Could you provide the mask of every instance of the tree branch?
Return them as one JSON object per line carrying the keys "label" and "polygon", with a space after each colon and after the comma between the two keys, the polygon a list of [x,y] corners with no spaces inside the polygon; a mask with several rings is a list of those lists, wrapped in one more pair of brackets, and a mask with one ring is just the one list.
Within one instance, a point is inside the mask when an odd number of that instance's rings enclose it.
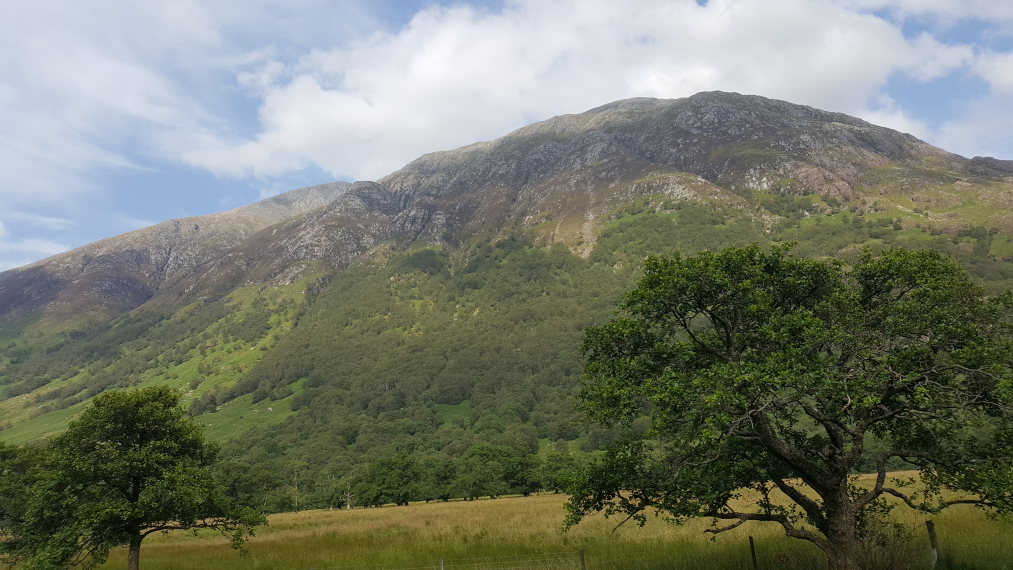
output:
{"label": "tree branch", "polygon": [[888,494],[896,497],[900,499],[909,507],[915,510],[923,511],[926,510],[927,505],[918,505],[906,494],[895,489],[887,487],[883,487],[881,490],[883,494]]}
{"label": "tree branch", "polygon": [[867,505],[882,495],[884,491],[884,486],[887,474],[885,458],[881,458],[877,463],[877,477],[873,489],[866,491],[856,499],[854,505],[859,512]]}
{"label": "tree branch", "polygon": [[709,517],[726,520],[737,520],[732,524],[722,528],[704,530],[707,532],[715,534],[736,528],[748,521],[771,522],[778,522],[785,531],[786,536],[809,541],[825,551],[829,548],[829,544],[825,537],[811,531],[795,527],[787,516],[783,514],[763,513],[744,513],[730,510],[726,512],[714,511],[703,514]]}
{"label": "tree branch", "polygon": [[798,449],[790,445],[775,434],[766,415],[758,411],[750,412],[750,418],[763,445],[788,464],[799,471],[804,481],[821,495],[831,491],[829,487],[825,482],[830,476]]}
{"label": "tree branch", "polygon": [[807,496],[799,490],[780,478],[774,478],[773,483],[788,497],[802,508],[820,531],[827,529],[828,524],[823,512],[822,506],[815,500]]}

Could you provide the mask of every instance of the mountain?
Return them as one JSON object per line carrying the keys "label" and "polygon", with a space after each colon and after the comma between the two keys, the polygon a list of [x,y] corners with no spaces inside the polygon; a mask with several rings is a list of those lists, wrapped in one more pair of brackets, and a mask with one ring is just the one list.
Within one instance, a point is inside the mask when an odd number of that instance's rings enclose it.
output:
{"label": "mountain", "polygon": [[950,154],[910,136],[848,116],[756,96],[712,92],[677,100],[631,99],[529,125],[498,139],[423,156],[379,180],[306,188],[221,214],[171,221],[92,244],[0,275],[0,439],[20,443],[55,433],[95,394],[116,387],[167,383],[185,390],[191,410],[206,426],[272,509],[291,508],[293,472],[304,492],[325,503],[372,463],[407,453],[439,466],[465,460],[477,445],[503,446],[528,454],[598,446],[611,436],[606,430],[582,428],[573,409],[581,368],[580,341],[583,329],[606,318],[635,280],[642,257],[656,252],[691,252],[748,243],[796,242],[796,254],[853,257],[867,247],[932,247],[958,257],[992,291],[1013,286],[1013,161]]}
{"label": "mountain", "polygon": [[349,183],[336,182],[296,190],[222,213],[171,220],[132,232],[102,240],[21,268],[0,273],[0,321],[10,321],[40,313],[52,314],[60,320],[79,321],[82,317],[116,315],[134,308],[155,296],[164,285],[192,272],[202,265],[235,248],[256,232],[285,220],[325,206],[347,190]]}
{"label": "mountain", "polygon": [[[983,172],[1003,173],[1002,161],[970,161],[929,146],[915,138],[847,116],[760,97],[721,93],[703,93],[681,100],[632,99],[609,104],[578,115],[562,116],[522,128],[498,140],[426,155],[378,181],[327,185],[298,191],[226,213],[172,221],[96,243],[0,276],[0,318],[10,319],[32,313],[43,306],[65,319],[87,312],[115,314],[132,309],[163,291],[228,288],[244,280],[291,279],[307,261],[340,268],[383,242],[459,245],[479,234],[495,235],[506,228],[530,229],[585,255],[592,250],[604,220],[618,207],[635,196],[664,195],[672,199],[721,203],[721,207],[750,211],[750,192],[768,191],[778,195],[810,195],[825,203],[852,202],[868,210],[872,178],[897,170],[912,187],[933,183],[936,175],[976,176]],[[760,219],[769,213],[761,211],[750,214]]]}

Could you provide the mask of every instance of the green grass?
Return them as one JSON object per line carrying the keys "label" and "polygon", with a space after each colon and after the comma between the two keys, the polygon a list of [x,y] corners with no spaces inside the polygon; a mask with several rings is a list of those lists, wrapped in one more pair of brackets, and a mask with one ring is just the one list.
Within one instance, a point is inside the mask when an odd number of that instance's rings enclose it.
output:
{"label": "green grass", "polygon": [[[560,552],[572,557],[583,548],[591,568],[739,570],[749,568],[748,536],[755,537],[760,569],[815,570],[826,568],[819,551],[807,543],[784,537],[777,524],[755,523],[709,538],[707,521],[692,521],[680,527],[653,517],[643,529],[631,523],[611,533],[618,521],[594,516],[569,531],[562,530],[564,496],[558,495],[535,496],[337,511],[313,511],[274,515],[250,542],[247,556],[230,550],[223,539],[204,534],[196,537],[183,533],[147,538],[141,554],[145,570],[237,569],[304,570],[308,568],[385,568],[436,567],[441,556],[450,563],[473,557],[493,563],[506,557]],[[936,518],[943,568],[990,569],[1013,568],[1013,523],[991,520],[971,507],[954,507]],[[895,545],[891,551],[917,563],[912,568],[928,568],[928,545],[922,517],[911,515],[902,519],[912,530],[910,543]],[[125,566],[124,552],[118,550],[102,568],[121,568]]]}
{"label": "green grass", "polygon": [[256,403],[252,403],[252,396],[248,394],[230,401],[219,407],[218,411],[198,416],[196,420],[202,424],[208,437],[216,441],[226,441],[237,438],[252,428],[262,428],[279,423],[293,414],[291,407],[291,400],[303,391],[303,381],[292,384],[293,394],[279,400],[266,400]]}
{"label": "green grass", "polygon": [[443,420],[444,424],[452,423],[456,420],[469,420],[472,412],[472,403],[469,399],[457,404],[438,404],[433,406],[433,412]]}
{"label": "green grass", "polygon": [[28,421],[21,421],[6,429],[0,435],[4,442],[17,445],[54,435],[63,431],[71,419],[83,410],[87,403],[83,402],[69,407],[40,415]]}

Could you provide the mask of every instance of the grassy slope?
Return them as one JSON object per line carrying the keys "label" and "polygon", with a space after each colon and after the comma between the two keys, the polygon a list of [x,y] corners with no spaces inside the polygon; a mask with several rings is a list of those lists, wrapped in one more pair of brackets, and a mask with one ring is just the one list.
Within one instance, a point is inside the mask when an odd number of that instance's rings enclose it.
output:
{"label": "grassy slope", "polygon": [[[178,308],[172,314],[121,345],[114,357],[101,359],[82,367],[82,362],[72,367],[76,371],[29,392],[0,402],[0,418],[4,428],[0,435],[3,441],[19,444],[60,432],[84,404],[74,403],[88,384],[101,374],[119,379],[113,387],[158,385],[169,385],[185,391],[184,405],[214,391],[231,388],[240,376],[255,367],[277,341],[291,330],[307,301],[307,288],[322,276],[317,274],[310,279],[266,290],[250,287],[238,289],[225,299],[219,317],[204,321],[196,331],[187,327],[195,313],[206,309],[198,302]],[[210,436],[221,441],[237,437],[250,428],[283,421],[291,412],[290,396],[272,404],[273,411],[269,414],[247,398],[237,399],[202,417]],[[67,398],[52,398],[52,393],[64,387],[71,387],[72,394]],[[127,371],[124,362],[134,356],[140,362]],[[115,328],[141,316],[127,315]],[[256,326],[246,326],[247,321],[257,321]],[[29,343],[30,339],[21,339],[19,343]],[[99,334],[92,342],[101,342]],[[51,343],[53,337],[41,337]]]}

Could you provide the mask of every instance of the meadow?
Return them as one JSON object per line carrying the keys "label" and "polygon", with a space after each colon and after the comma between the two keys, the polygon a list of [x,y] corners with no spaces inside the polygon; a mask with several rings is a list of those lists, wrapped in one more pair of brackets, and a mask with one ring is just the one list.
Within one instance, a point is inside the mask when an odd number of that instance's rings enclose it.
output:
{"label": "meadow", "polygon": [[[321,510],[273,515],[249,542],[247,554],[232,551],[221,537],[181,533],[150,536],[143,545],[141,560],[144,570],[250,569],[271,570],[306,570],[438,568],[442,556],[448,568],[549,568],[530,560],[557,557],[578,568],[578,552],[583,548],[589,569],[681,569],[745,570],[751,568],[748,536],[755,538],[759,568],[766,570],[815,570],[825,568],[820,551],[806,543],[784,537],[778,525],[765,523],[744,526],[714,537],[704,532],[710,523],[696,520],[681,526],[654,517],[642,528],[631,522],[612,532],[619,520],[594,517],[567,531],[562,530],[565,495],[543,494],[531,496],[345,510]],[[1013,569],[1013,521],[992,520],[973,507],[957,506],[935,517],[940,544],[940,569],[985,570]],[[890,545],[885,554],[913,569],[928,569],[929,549],[923,516],[911,515],[901,519],[911,530],[909,542]],[[102,569],[125,568],[125,550],[115,552]]]}

